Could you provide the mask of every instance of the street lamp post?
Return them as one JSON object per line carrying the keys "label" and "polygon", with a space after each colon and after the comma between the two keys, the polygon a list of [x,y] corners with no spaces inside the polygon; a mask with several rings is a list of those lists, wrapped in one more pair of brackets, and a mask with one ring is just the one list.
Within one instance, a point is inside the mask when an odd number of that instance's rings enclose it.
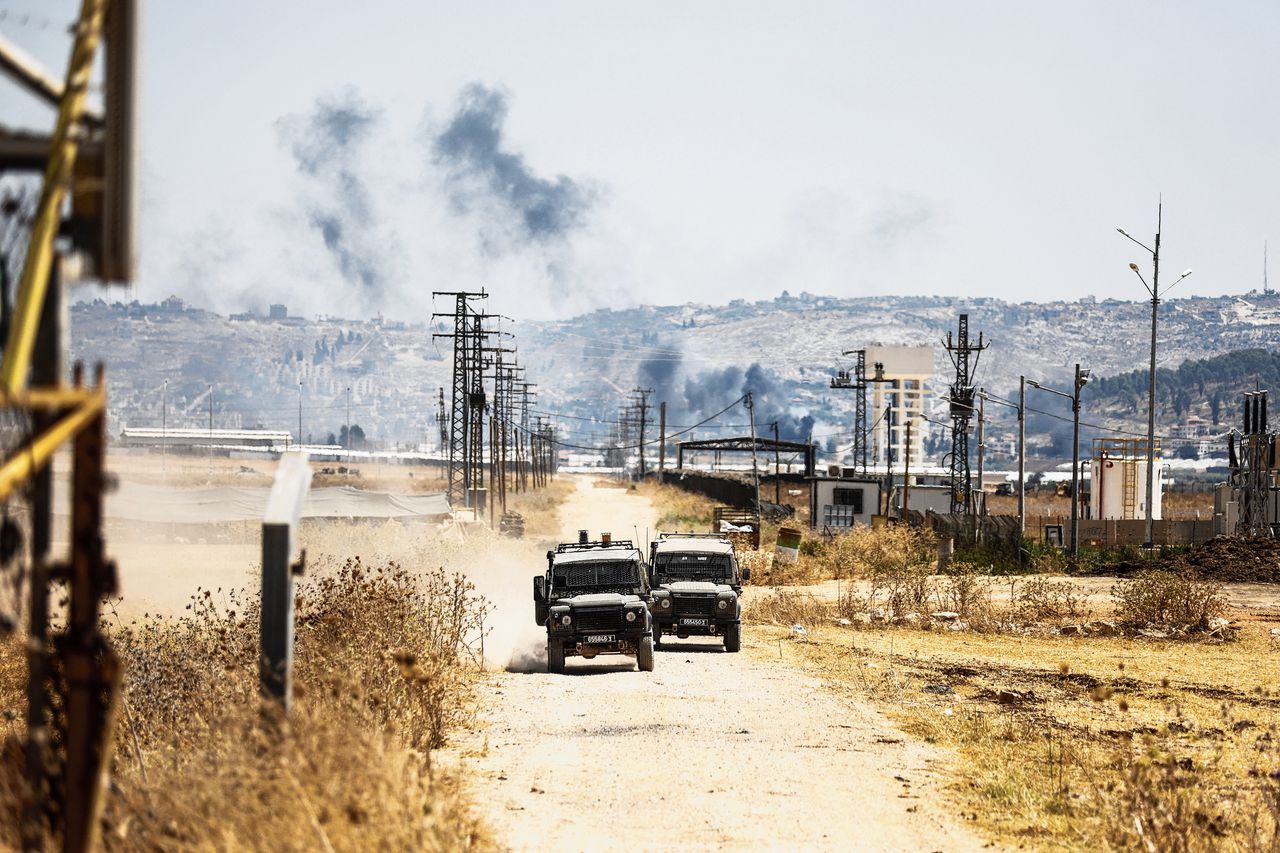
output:
{"label": "street lamp post", "polygon": [[[1159,203],[1154,248],[1149,247],[1136,239],[1122,228],[1116,229],[1120,234],[1141,247],[1152,255],[1152,283],[1148,286],[1137,264],[1130,263],[1130,268],[1139,278],[1151,296],[1151,324],[1148,397],[1147,464],[1145,491],[1145,547],[1151,547],[1154,541],[1153,530],[1154,480],[1156,464],[1154,445],[1157,328],[1158,308],[1160,300],[1159,271],[1162,219],[1162,203]],[[1167,290],[1191,274],[1192,270],[1187,268]]]}
{"label": "street lamp post", "polygon": [[1077,363],[1075,367],[1073,390],[1071,394],[1047,387],[1034,380],[1026,380],[1027,385],[1070,400],[1072,405],[1073,423],[1071,510],[1070,548],[1073,561],[1078,557],[1079,545],[1079,477],[1080,473],[1079,452],[1080,394],[1083,387],[1089,381],[1090,373],[1089,369],[1084,369]]}
{"label": "street lamp post", "polygon": [[1022,562],[1025,534],[1025,485],[1026,477],[1025,462],[1026,458],[1025,441],[1025,404],[1026,382],[1025,376],[1020,376],[1020,380],[1018,404],[1018,496],[1019,539],[1018,544],[1019,562],[1020,566]]}
{"label": "street lamp post", "polygon": [[162,473],[167,473],[167,391],[168,379],[164,379],[162,386]]}

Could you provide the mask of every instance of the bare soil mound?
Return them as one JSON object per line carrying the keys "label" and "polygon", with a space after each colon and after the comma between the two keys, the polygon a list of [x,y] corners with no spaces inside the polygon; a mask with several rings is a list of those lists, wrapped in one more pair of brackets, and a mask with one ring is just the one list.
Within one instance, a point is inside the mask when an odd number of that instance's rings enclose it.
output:
{"label": "bare soil mound", "polygon": [[1226,582],[1249,583],[1280,583],[1280,539],[1242,538],[1219,536],[1212,539],[1185,552],[1172,553],[1155,560],[1127,560],[1116,563],[1099,565],[1092,573],[1109,575],[1126,576],[1153,569],[1176,572],[1193,572],[1203,578]]}

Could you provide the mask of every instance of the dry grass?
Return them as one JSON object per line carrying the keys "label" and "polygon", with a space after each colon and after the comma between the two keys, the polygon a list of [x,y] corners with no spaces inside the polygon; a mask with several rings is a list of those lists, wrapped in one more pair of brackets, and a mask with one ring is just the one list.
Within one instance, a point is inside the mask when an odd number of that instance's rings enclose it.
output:
{"label": "dry grass", "polygon": [[658,510],[657,529],[668,532],[710,532],[713,524],[713,509],[716,504],[710,499],[702,495],[686,491],[674,486],[647,481],[634,486],[637,492],[651,501]]}
{"label": "dry grass", "polygon": [[517,512],[524,516],[525,524],[525,534],[527,538],[545,539],[558,537],[561,529],[559,514],[559,506],[576,489],[573,481],[566,478],[550,480],[546,487],[526,492],[516,493],[508,492],[507,505],[509,510]]}
{"label": "dry grass", "polygon": [[[954,806],[1000,844],[1032,849],[1245,850],[1280,850],[1277,820],[1280,810],[1279,649],[1265,626],[1248,625],[1238,641],[1166,642],[1123,638],[1040,636],[920,630],[854,631],[832,625],[821,615],[811,615],[806,642],[789,644],[788,656],[822,678],[834,690],[878,705],[910,734],[947,748],[954,758],[945,769]],[[775,643],[789,634],[784,628],[761,627],[753,650],[772,659]],[[792,592],[786,600],[800,601],[803,594]]]}
{"label": "dry grass", "polygon": [[[493,846],[462,797],[457,778],[432,770],[430,753],[469,712],[471,682],[479,670],[473,650],[484,607],[466,580],[440,570],[412,575],[392,562],[368,566],[351,559],[339,565],[312,566],[316,576],[298,591],[295,713],[286,721],[259,700],[257,684],[258,611],[256,597],[202,590],[184,618],[111,626],[110,633],[126,665],[124,713],[118,726],[112,786],[106,801],[104,845],[108,849],[264,850],[479,849]],[[16,642],[0,648],[0,701],[20,715],[25,668]],[[0,774],[0,811],[14,815],[18,768],[8,761]],[[16,845],[15,821],[0,820],[0,844]],[[15,734],[20,721],[8,720],[7,734]]]}
{"label": "dry grass", "polygon": [[859,527],[833,537],[808,539],[803,543],[799,558],[793,563],[772,563],[753,573],[753,583],[760,585],[787,585],[808,584],[831,579],[870,578],[893,575],[901,570],[915,574],[922,571],[927,575],[937,564],[937,544],[931,533],[917,528],[893,526],[881,528]]}

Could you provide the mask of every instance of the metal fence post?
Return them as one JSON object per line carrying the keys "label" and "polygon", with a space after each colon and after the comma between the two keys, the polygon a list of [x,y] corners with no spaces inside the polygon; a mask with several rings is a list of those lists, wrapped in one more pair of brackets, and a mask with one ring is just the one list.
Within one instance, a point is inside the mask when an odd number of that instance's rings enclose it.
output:
{"label": "metal fence post", "polygon": [[262,572],[260,682],[263,696],[278,702],[286,712],[290,711],[292,696],[292,666],[294,631],[294,573],[301,574],[304,556],[297,548],[297,531],[302,509],[309,491],[312,475],[306,452],[290,451],[282,454],[264,516],[262,534]]}

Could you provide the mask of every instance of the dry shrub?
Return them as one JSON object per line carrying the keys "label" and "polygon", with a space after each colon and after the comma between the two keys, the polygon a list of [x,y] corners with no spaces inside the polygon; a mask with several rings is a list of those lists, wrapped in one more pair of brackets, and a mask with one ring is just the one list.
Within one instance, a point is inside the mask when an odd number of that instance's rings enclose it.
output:
{"label": "dry shrub", "polygon": [[938,580],[935,592],[941,610],[955,612],[973,628],[982,629],[992,626],[994,618],[992,602],[992,579],[983,574],[975,564],[964,562],[955,562],[950,565],[946,574]]}
{"label": "dry shrub", "polygon": [[812,626],[829,618],[831,614],[830,604],[819,600],[810,593],[783,589],[774,589],[769,594],[749,603],[745,609],[744,618],[751,622],[789,626],[796,625]]}
{"label": "dry shrub", "polygon": [[[1176,746],[1162,735],[1145,734],[1139,751],[1119,750],[1112,759],[1118,772],[1108,784],[1094,786],[1102,807],[1103,833],[1112,848],[1192,853],[1230,849],[1254,851],[1280,851],[1280,770],[1276,769],[1274,754],[1263,757],[1263,769],[1255,768],[1229,786],[1206,784],[1215,765],[1226,761],[1220,748],[1199,759],[1177,755]],[[1269,738],[1256,749],[1274,753]]]}
{"label": "dry shrub", "polygon": [[1018,624],[1029,624],[1049,622],[1058,623],[1065,621],[1079,622],[1088,619],[1087,594],[1068,581],[1056,581],[1045,578],[1030,578],[1019,583],[1013,588],[1010,604],[1010,616]]}
{"label": "dry shrub", "polygon": [[930,531],[898,525],[882,528],[859,527],[827,538],[804,540],[798,560],[791,564],[775,563],[754,582],[773,586],[808,584],[833,579],[870,578],[894,574],[901,567],[909,567],[913,572],[924,567],[926,575],[936,564],[937,551],[936,540]]}
{"label": "dry shrub", "polygon": [[892,572],[903,566],[918,567],[927,565],[931,569],[936,564],[937,544],[931,531],[900,525],[879,528],[861,527],[837,535],[822,544],[810,558],[817,564],[817,573],[824,578],[873,577]]}
{"label": "dry shrub", "polygon": [[[473,849],[490,844],[460,795],[456,778],[431,768],[431,753],[471,707],[470,682],[477,672],[475,647],[485,606],[465,579],[437,570],[414,575],[392,562],[370,568],[355,559],[311,568],[318,576],[298,586],[296,605],[295,709],[287,720],[258,697],[259,604],[256,594],[201,590],[184,616],[108,628],[126,669],[111,786],[105,805],[106,849],[266,850]],[[0,847],[17,842],[10,828],[0,827]]]}
{"label": "dry shrub", "polygon": [[1112,588],[1116,617],[1126,623],[1139,626],[1149,625],[1206,628],[1210,620],[1226,612],[1227,604],[1221,593],[1221,585],[1211,581],[1203,580],[1190,573],[1176,573],[1156,570],[1141,573],[1131,580],[1118,581]]}
{"label": "dry shrub", "polygon": [[758,586],[798,586],[816,583],[822,579],[811,561],[806,560],[803,556],[793,561],[787,562],[776,559],[773,553],[761,550],[738,552],[739,566],[751,568],[752,574],[751,583]]}
{"label": "dry shrub", "polygon": [[836,606],[838,616],[852,620],[859,619],[871,609],[872,601],[871,596],[862,594],[857,586],[851,583],[843,587],[840,591]]}
{"label": "dry shrub", "polygon": [[890,617],[900,617],[908,613],[925,611],[935,591],[930,576],[936,564],[935,542],[931,533],[903,526],[875,530],[862,531],[859,564],[860,569],[871,581],[871,602],[885,608]]}

